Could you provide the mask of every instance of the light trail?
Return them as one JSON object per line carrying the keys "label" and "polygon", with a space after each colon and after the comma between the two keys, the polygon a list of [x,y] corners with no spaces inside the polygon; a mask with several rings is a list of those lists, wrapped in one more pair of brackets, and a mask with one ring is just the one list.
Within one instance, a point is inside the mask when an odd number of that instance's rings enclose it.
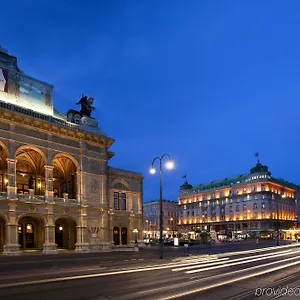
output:
{"label": "light trail", "polygon": [[[183,287],[191,285],[195,283],[197,283],[205,281],[211,278],[215,278],[214,279],[223,277],[228,275],[229,274],[233,274],[241,272],[243,272],[246,270],[251,270],[274,264],[281,262],[282,261],[276,261],[274,262],[268,263],[261,265],[256,266],[245,269],[240,270],[231,272],[229,273],[220,274],[209,277],[202,278],[182,283],[174,285],[168,286],[168,289],[177,288],[179,287],[177,286]],[[139,294],[145,294],[153,292],[160,290],[164,290],[167,288],[163,287],[160,287],[162,288],[157,288],[149,290],[139,292]],[[294,253],[296,252],[287,251],[283,251],[279,253],[284,253],[289,252],[286,254]],[[231,265],[229,265],[223,265],[219,267],[227,267]],[[241,259],[236,259],[239,261],[243,260],[245,258],[239,258]],[[187,269],[185,268],[177,268],[180,269]],[[206,271],[208,268],[202,270]],[[200,266],[198,267],[203,267],[204,265]],[[216,263],[211,263],[214,264],[218,264]],[[266,254],[263,255],[266,256]],[[295,258],[290,258],[293,259]],[[226,263],[228,262],[223,262]],[[190,272],[185,272],[188,273]]]}
{"label": "light trail", "polygon": [[298,244],[294,243],[296,244],[292,244],[277,246],[267,247],[258,249],[254,249],[250,250],[239,251],[223,253],[218,254],[218,257],[227,256],[233,256],[238,255],[249,254],[259,252],[263,252],[270,251],[274,249],[288,248],[291,247],[300,247],[300,244]]}
{"label": "light trail", "polygon": [[[261,257],[254,259],[250,259],[243,261],[239,261],[231,264],[231,263],[226,264],[217,266],[209,267],[201,269],[188,271],[185,273],[190,274],[201,272],[210,270],[223,268],[228,267],[230,267],[243,264],[254,262],[262,260],[266,260],[266,259],[278,257],[286,255],[286,253],[280,253],[282,254],[278,254],[271,256],[273,257]],[[300,251],[300,250],[295,252],[291,252],[294,253],[299,253]]]}
{"label": "light trail", "polygon": [[[286,250],[284,251],[276,252],[276,254],[271,253],[267,254],[262,254],[254,256],[249,256],[231,260],[229,261],[227,262],[229,263],[244,261],[246,259],[251,257],[252,259],[257,258],[263,257],[270,258],[278,256],[280,254],[287,254],[294,253],[294,251],[292,250]],[[184,270],[188,270],[198,268],[197,264],[192,266],[187,266],[179,268],[172,269],[172,271],[176,272]],[[219,261],[208,264],[211,266],[219,264],[219,262],[217,262],[223,260],[221,259],[217,260]],[[222,261],[222,263],[228,263],[226,262],[228,261],[224,262]]]}
{"label": "light trail", "polygon": [[[35,280],[22,282],[8,283],[4,284],[0,284],[0,289],[6,288],[17,287],[28,285],[41,284],[59,282],[73,280],[77,280],[84,279],[101,277],[118,275],[134,273],[141,272],[157,270],[166,269],[173,268],[171,267],[177,266],[186,265],[186,263],[180,263],[182,264],[175,263],[171,263],[173,264],[158,265],[154,266],[148,266],[137,268],[125,269],[121,269],[114,271],[104,273],[100,273],[80,275],[63,277],[46,279]],[[207,260],[203,261],[195,262],[193,264],[197,263],[198,264],[207,264]],[[230,258],[228,258],[223,258],[220,260],[226,260]],[[213,260],[214,260],[218,258],[214,258]]]}
{"label": "light trail", "polygon": [[[214,261],[222,262],[221,261],[229,260],[229,257],[218,258],[218,256],[214,256],[208,260],[207,258],[203,259],[203,255],[202,257],[195,258],[193,262],[189,260],[185,261],[181,261],[180,263],[170,263],[161,265],[147,266],[135,268],[125,268],[114,270],[109,272],[80,275],[70,276],[55,278],[43,279],[20,282],[17,282],[0,284],[0,289],[7,288],[24,286],[29,285],[42,284],[75,280],[94,278],[101,277],[118,275],[135,273],[142,272],[158,270],[169,269],[175,267],[194,265],[196,264],[204,266],[207,265],[208,261],[212,261],[211,265],[216,263]],[[257,252],[264,251],[268,251],[274,248],[278,249],[280,246],[278,247],[272,247],[260,249],[257,249]],[[291,247],[291,245],[284,245],[286,246],[281,246],[282,248],[287,247]],[[249,251],[242,251],[238,254],[247,253]],[[279,255],[273,255],[273,257],[277,257]],[[202,270],[207,270],[210,268],[206,268]],[[223,267],[222,265],[217,267]],[[295,252],[294,253],[300,252],[300,251]]]}
{"label": "light trail", "polygon": [[[300,259],[297,257],[292,257],[294,258],[289,258],[284,260],[273,262],[262,265],[249,268],[224,274],[220,274],[226,276],[235,274],[248,271],[252,269],[255,269],[264,267],[280,263],[281,265],[276,267],[271,268],[250,274],[240,277],[235,277],[235,278],[219,282],[214,284],[208,285],[185,292],[183,292],[170,296],[169,296],[158,298],[158,300],[169,300],[190,295],[197,293],[214,288],[229,284],[247,279],[254,277],[259,276],[286,268],[300,264],[299,260],[298,261],[283,265],[282,264],[282,263],[293,260],[297,259]],[[218,275],[216,276],[212,276],[209,278],[214,278],[218,277]],[[179,286],[177,285],[180,289],[180,284]]]}

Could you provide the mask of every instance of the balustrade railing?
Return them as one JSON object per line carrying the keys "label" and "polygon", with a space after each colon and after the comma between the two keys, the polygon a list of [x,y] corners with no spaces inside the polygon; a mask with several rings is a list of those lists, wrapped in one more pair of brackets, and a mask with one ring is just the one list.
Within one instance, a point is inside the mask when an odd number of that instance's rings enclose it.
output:
{"label": "balustrade railing", "polygon": [[18,200],[28,202],[45,202],[45,196],[41,195],[34,195],[32,196],[28,194],[18,194],[17,196]]}
{"label": "balustrade railing", "polygon": [[54,199],[55,203],[62,203],[73,204],[77,204],[77,199],[61,198],[55,197]]}
{"label": "balustrade railing", "polygon": [[[45,195],[37,195],[21,194],[17,194],[17,198],[19,201],[28,202],[45,202],[46,200],[46,199]],[[60,204],[58,203],[73,204],[78,204],[78,203],[77,199],[60,198],[56,197],[55,196],[54,201],[55,203]],[[6,192],[0,192],[0,200],[3,200],[8,199],[8,193]]]}

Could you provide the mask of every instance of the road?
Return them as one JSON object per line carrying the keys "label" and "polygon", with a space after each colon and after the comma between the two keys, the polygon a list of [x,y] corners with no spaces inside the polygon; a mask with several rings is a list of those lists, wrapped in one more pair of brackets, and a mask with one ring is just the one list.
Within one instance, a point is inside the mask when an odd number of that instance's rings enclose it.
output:
{"label": "road", "polygon": [[[54,258],[42,258],[40,265],[45,266],[38,268],[27,267],[35,265],[36,260],[30,259],[30,266],[27,260],[17,259],[9,264],[12,268],[16,268],[18,263],[20,268],[8,271],[7,263],[2,256],[0,262],[0,299],[6,299],[23,300],[27,299],[60,300],[95,300],[114,299],[118,300],[141,299],[158,299],[162,300],[173,299],[225,299],[229,300],[254,299],[258,296],[263,296],[259,299],[273,299],[276,293],[285,292],[284,288],[299,287],[293,291],[300,299],[300,244],[292,244],[250,250],[234,251],[234,245],[230,252],[221,251],[219,246],[219,254],[203,254],[180,257],[175,255],[167,260],[157,260],[152,257],[153,249],[146,249],[140,253],[131,253],[126,257],[109,253],[106,257],[118,257],[111,261],[100,261],[98,256],[89,256],[91,263],[77,263],[82,257],[73,256],[73,267],[64,268],[63,264],[56,268],[48,268],[48,260],[53,262]],[[68,258],[57,258],[56,260],[67,262]],[[21,268],[22,261],[28,269]],[[169,254],[176,250],[169,249]],[[194,252],[201,252],[195,248]],[[290,295],[288,299],[294,299]]]}

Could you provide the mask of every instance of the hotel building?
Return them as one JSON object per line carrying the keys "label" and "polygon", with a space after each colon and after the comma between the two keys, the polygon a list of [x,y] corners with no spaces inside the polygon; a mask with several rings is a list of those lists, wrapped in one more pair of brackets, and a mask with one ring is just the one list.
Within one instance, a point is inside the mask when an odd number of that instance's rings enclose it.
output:
{"label": "hotel building", "polygon": [[99,128],[97,120],[91,116],[93,99],[83,95],[77,104],[81,104],[81,111],[71,109],[65,114],[58,112],[53,105],[53,86],[24,74],[19,68],[16,58],[0,47],[0,252],[6,255],[19,255],[23,250],[36,249],[46,254],[56,254],[58,249],[73,249],[77,252],[93,252],[131,249],[137,238],[140,242],[143,237],[142,204],[143,176],[139,173],[111,167],[107,163],[115,154],[109,150],[115,141]]}
{"label": "hotel building", "polygon": [[181,233],[189,235],[190,238],[197,238],[200,232],[205,231],[218,238],[256,236],[273,238],[278,228],[280,230],[292,228],[296,221],[296,200],[299,195],[300,187],[296,185],[283,180],[273,177],[266,166],[258,162],[256,166],[252,168],[248,174],[243,174],[236,177],[229,178],[219,181],[214,181],[208,184],[201,184],[194,187],[186,182],[180,187],[178,200],[179,210],[179,218],[178,222]]}

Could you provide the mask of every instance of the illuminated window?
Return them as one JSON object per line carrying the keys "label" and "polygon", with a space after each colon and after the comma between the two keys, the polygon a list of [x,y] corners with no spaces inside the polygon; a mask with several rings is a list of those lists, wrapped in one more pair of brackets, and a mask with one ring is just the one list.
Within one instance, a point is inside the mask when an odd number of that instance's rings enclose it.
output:
{"label": "illuminated window", "polygon": [[26,233],[33,233],[33,228],[32,224],[26,224]]}
{"label": "illuminated window", "polygon": [[266,208],[265,207],[265,203],[262,203],[261,206],[262,209]]}

